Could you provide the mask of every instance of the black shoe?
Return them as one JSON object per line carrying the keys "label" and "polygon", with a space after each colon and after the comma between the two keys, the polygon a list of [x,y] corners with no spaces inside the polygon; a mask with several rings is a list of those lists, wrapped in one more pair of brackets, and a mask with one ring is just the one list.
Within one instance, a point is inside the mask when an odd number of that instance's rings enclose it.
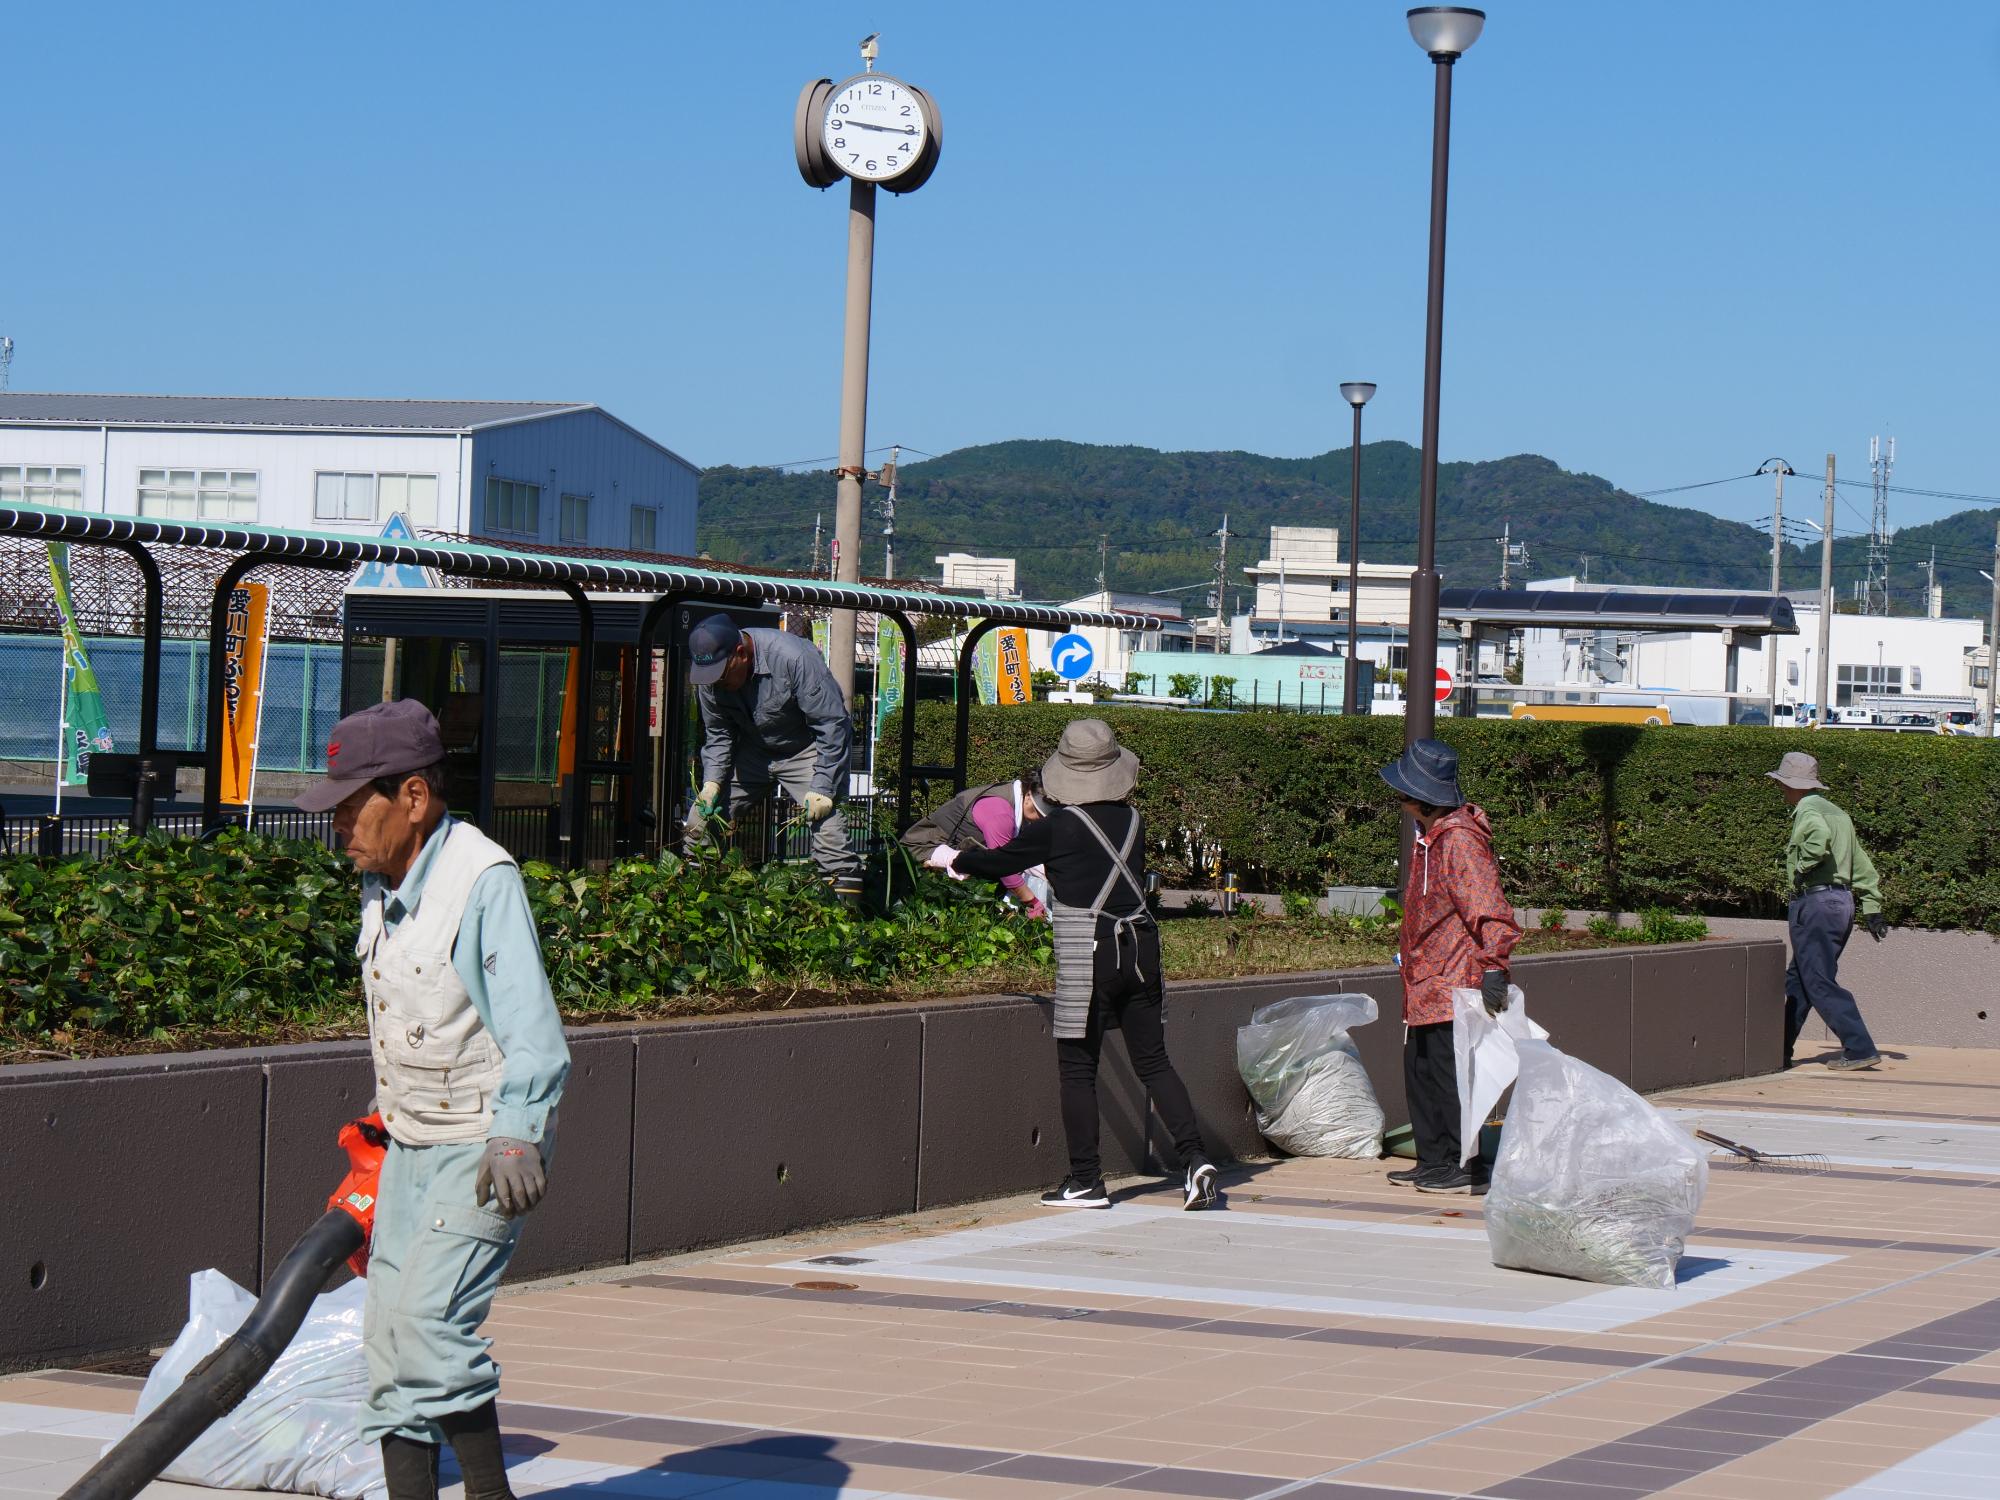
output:
{"label": "black shoe", "polygon": [[1060,1208],[1109,1208],[1111,1204],[1101,1175],[1087,1184],[1071,1177],[1057,1187],[1043,1194],[1040,1200],[1042,1206]]}
{"label": "black shoe", "polygon": [[1417,1191],[1427,1193],[1455,1193],[1464,1192],[1473,1187],[1474,1180],[1471,1174],[1462,1167],[1433,1167],[1419,1174],[1412,1182]]}
{"label": "black shoe", "polygon": [[1184,1210],[1201,1210],[1213,1207],[1217,1199],[1217,1176],[1215,1167],[1204,1158],[1194,1156],[1188,1166],[1183,1185],[1184,1197]]}
{"label": "black shoe", "polygon": [[1400,1186],[1410,1186],[1421,1176],[1425,1169],[1421,1165],[1408,1168],[1391,1170],[1385,1174],[1387,1182]]}
{"label": "black shoe", "polygon": [[438,1446],[392,1433],[380,1441],[388,1500],[438,1500],[440,1451]]}

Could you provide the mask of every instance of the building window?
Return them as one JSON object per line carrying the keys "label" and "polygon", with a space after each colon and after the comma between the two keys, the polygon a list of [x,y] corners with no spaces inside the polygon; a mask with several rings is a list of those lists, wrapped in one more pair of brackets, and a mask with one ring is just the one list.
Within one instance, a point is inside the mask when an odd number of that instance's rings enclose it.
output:
{"label": "building window", "polygon": [[257,516],[258,476],[254,471],[224,471],[161,469],[141,469],[137,504],[141,515],[161,519],[254,522]]}
{"label": "building window", "polygon": [[322,521],[384,521],[398,513],[405,514],[414,526],[435,526],[437,517],[437,475],[429,474],[351,472],[320,472],[315,475],[315,518]]}
{"label": "building window", "polygon": [[658,509],[649,507],[633,506],[630,513],[629,545],[632,550],[650,552],[657,550]]}
{"label": "building window", "polygon": [[492,477],[487,478],[485,522],[486,529],[535,535],[539,533],[539,518],[540,486]]}
{"label": "building window", "polygon": [[589,496],[564,494],[560,497],[559,542],[566,544],[583,544],[588,541],[589,529]]}
{"label": "building window", "polygon": [[1902,691],[1902,668],[1869,664],[1838,664],[1835,707],[1850,707],[1858,695],[1899,695]]}
{"label": "building window", "polygon": [[1991,668],[1984,666],[1973,666],[1971,670],[1971,686],[1976,689],[1985,689],[1988,685]]}
{"label": "building window", "polygon": [[0,465],[0,503],[16,503],[30,506],[69,509],[81,509],[83,496],[83,470],[79,467],[19,465]]}

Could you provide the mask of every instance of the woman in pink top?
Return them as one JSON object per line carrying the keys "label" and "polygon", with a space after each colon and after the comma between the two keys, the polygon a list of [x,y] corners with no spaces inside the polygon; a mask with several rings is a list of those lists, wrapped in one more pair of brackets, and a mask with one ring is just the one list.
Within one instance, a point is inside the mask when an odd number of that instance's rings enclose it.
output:
{"label": "woman in pink top", "polygon": [[[1036,793],[1017,781],[1020,810],[1020,823],[1016,818],[1015,799],[996,794],[976,800],[969,813],[981,834],[984,847],[990,850],[1001,848],[1014,838],[1023,822],[1040,818],[1042,814],[1037,803]],[[1027,874],[1009,874],[1001,878],[1001,883],[1032,917],[1045,917],[1047,908],[1030,883]]]}

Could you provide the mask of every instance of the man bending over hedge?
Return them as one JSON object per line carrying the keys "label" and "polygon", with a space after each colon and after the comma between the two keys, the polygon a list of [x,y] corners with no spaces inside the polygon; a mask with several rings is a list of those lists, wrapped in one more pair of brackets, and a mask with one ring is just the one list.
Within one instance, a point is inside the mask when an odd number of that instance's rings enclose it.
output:
{"label": "man bending over hedge", "polygon": [[453,1445],[469,1500],[508,1500],[496,1406],[500,1372],[479,1332],[518,1239],[521,1218],[542,1199],[569,1056],[519,870],[504,849],[445,811],[440,730],[429,710],[412,700],[377,704],[337,722],[329,739],[327,781],[295,799],[307,811],[333,810],[337,839],[363,877],[359,943],[380,1123],[391,1141],[382,1169],[368,1267],[364,1336],[370,1391],[360,1419],[363,1438],[381,1440],[389,1500],[437,1500],[440,1443]]}

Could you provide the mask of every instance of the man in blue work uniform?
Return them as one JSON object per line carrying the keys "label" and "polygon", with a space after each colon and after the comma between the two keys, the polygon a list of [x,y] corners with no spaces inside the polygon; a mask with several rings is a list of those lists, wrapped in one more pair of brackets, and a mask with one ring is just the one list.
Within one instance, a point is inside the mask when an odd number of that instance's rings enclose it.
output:
{"label": "man in blue work uniform", "polygon": [[382,1170],[369,1260],[364,1339],[371,1388],[361,1416],[362,1436],[381,1441],[390,1500],[436,1500],[441,1443],[453,1446],[469,1500],[507,1500],[496,1403],[500,1372],[479,1332],[518,1239],[521,1218],[542,1199],[569,1056],[520,874],[507,851],[445,811],[440,730],[430,711],[412,700],[378,704],[338,721],[330,735],[327,780],[296,799],[306,811],[334,810],[334,832],[363,879],[360,944],[378,1112],[391,1141]]}
{"label": "man in blue work uniform", "polygon": [[1824,796],[1816,758],[1802,752],[1788,752],[1768,777],[1778,782],[1793,810],[1786,852],[1787,881],[1791,891],[1787,922],[1794,955],[1786,976],[1785,1062],[1792,1065],[1794,1047],[1809,1013],[1816,1011],[1842,1043],[1842,1055],[1824,1065],[1837,1072],[1879,1067],[1880,1056],[1852,994],[1837,982],[1838,963],[1857,920],[1877,943],[1887,935],[1877,871],[1858,840],[1848,814]]}
{"label": "man in blue work uniform", "polygon": [[703,781],[689,820],[690,833],[705,837],[708,821],[721,807],[732,819],[744,806],[768,796],[774,782],[800,808],[813,828],[812,856],[815,867],[845,901],[860,899],[862,862],[850,846],[838,805],[847,790],[853,723],[836,680],[812,642],[775,629],[741,629],[726,615],[718,614],[701,621],[689,634],[690,680],[696,687],[704,724]]}

